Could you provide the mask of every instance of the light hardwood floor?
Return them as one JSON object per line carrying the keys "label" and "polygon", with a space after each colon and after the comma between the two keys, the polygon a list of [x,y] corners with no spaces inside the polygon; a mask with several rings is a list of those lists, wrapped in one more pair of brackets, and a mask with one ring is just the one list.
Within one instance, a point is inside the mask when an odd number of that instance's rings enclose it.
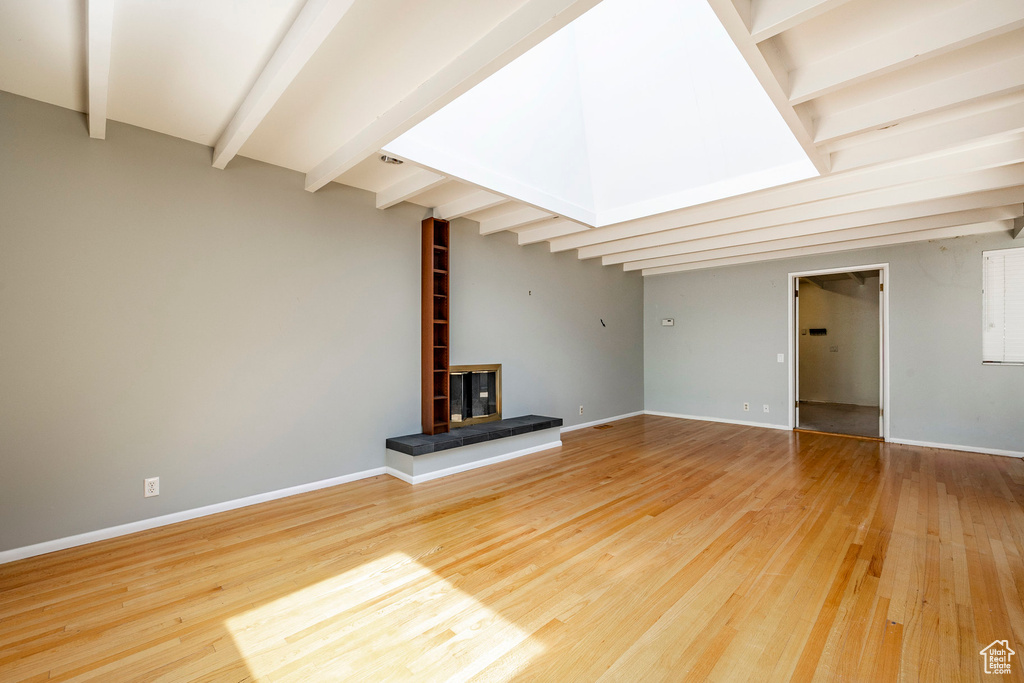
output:
{"label": "light hardwood floor", "polygon": [[[0,567],[0,680],[315,680],[466,680],[627,681],[684,680],[985,680],[979,649],[1003,638],[1024,658],[1024,462],[1016,459],[892,445],[837,437],[644,416],[615,422],[611,429],[568,432],[561,448],[413,487],[386,475]],[[1015,656],[1013,679],[1024,668]]]}

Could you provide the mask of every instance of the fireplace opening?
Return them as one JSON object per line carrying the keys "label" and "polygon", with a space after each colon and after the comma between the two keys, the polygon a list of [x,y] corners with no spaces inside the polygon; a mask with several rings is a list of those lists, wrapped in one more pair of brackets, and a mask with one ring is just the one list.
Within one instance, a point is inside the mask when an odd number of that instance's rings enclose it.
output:
{"label": "fireplace opening", "polygon": [[484,365],[451,366],[449,371],[450,377],[450,421],[453,426],[466,426],[501,419],[501,364]]}

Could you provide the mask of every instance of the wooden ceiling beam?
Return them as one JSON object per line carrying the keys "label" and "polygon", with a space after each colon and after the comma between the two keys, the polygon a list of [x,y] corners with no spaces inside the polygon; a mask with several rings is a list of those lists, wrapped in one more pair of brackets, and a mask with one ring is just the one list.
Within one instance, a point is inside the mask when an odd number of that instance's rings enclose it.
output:
{"label": "wooden ceiling beam", "polygon": [[923,20],[909,22],[901,26],[888,26],[873,39],[811,63],[800,66],[789,73],[789,102],[795,105],[912,64],[1024,26],[1024,4],[1019,0],[969,0],[942,12],[931,13]]}
{"label": "wooden ceiling beam", "polygon": [[452,220],[502,204],[510,200],[505,197],[482,190],[474,190],[465,195],[433,209],[433,217],[445,220]]}
{"label": "wooden ceiling beam", "polygon": [[308,0],[303,7],[215,145],[213,157],[213,167],[223,170],[228,163],[239,151],[308,61],[353,5],[354,0]]}
{"label": "wooden ceiling beam", "polygon": [[980,110],[970,114],[951,119],[948,114],[939,122],[932,124],[919,120],[911,124],[865,134],[863,142],[857,142],[858,138],[851,139],[850,144],[831,152],[831,163],[834,173],[920,155],[939,150],[971,144],[978,146],[985,144],[987,138],[1024,132],[1024,93],[1005,104]]}
{"label": "wooden ceiling beam", "polygon": [[820,145],[868,131],[885,129],[925,115],[950,109],[957,106],[1017,91],[1024,90],[1024,51],[1020,54],[975,68],[969,68],[937,80],[923,81],[915,87],[908,87],[890,96],[874,99],[861,105],[823,116],[815,121],[814,142]]}
{"label": "wooden ceiling beam", "polygon": [[376,208],[385,209],[413,198],[449,181],[448,177],[419,168],[413,175],[403,179],[376,193]]}
{"label": "wooden ceiling beam", "polygon": [[517,229],[518,244],[522,246],[549,240],[553,238],[587,230],[589,227],[564,218],[556,218],[534,224],[522,229]]}
{"label": "wooden ceiling beam", "polygon": [[802,256],[841,252],[874,247],[888,246],[919,241],[946,239],[971,235],[1005,232],[1013,221],[995,221],[978,224],[928,230],[898,235],[889,235],[845,242],[784,249],[777,251],[722,258],[712,260],[642,269],[642,275],[648,276],[758,262],[778,260]]}
{"label": "wooden ceiling beam", "polygon": [[872,223],[861,221],[826,231],[812,230],[796,231],[789,233],[766,234],[750,240],[739,240],[722,246],[710,244],[686,245],[685,251],[653,258],[623,261],[625,270],[633,270],[706,260],[713,258],[751,254],[785,248],[844,242],[856,239],[914,232],[994,221],[1013,221],[1021,211],[1020,205],[1008,205],[938,214],[934,213],[907,219]]}
{"label": "wooden ceiling beam", "polygon": [[[651,248],[661,248],[670,244],[814,220],[833,220],[845,214],[865,215],[867,211],[875,211],[877,216],[897,213],[897,207],[925,202],[954,202],[958,196],[981,193],[1024,185],[1024,163],[1011,166],[985,170],[970,174],[887,188],[857,195],[846,196],[731,218],[582,248],[578,252],[579,258],[583,259]],[[995,200],[989,206],[1005,204],[1012,200]],[[1015,190],[1009,190],[1008,194],[1012,197]],[[886,219],[879,217],[878,223]]]}
{"label": "wooden ceiling beam", "polygon": [[529,0],[516,11],[438,72],[396,102],[394,106],[382,113],[368,126],[306,173],[305,190],[316,191],[476,85],[596,5],[599,0]]}
{"label": "wooden ceiling beam", "polygon": [[761,42],[848,2],[850,0],[752,0],[751,9],[751,35],[755,42]]}
{"label": "wooden ceiling beam", "polygon": [[535,223],[539,221],[552,218],[553,214],[549,212],[529,206],[523,205],[504,215],[480,221],[480,235],[487,235]]}
{"label": "wooden ceiling beam", "polygon": [[553,239],[551,247],[554,252],[580,248],[633,237],[653,234],[672,229],[806,204],[828,199],[965,173],[975,169],[984,169],[1024,162],[1024,134],[1009,140],[1001,140],[964,150],[949,150],[913,160],[895,162],[879,167],[871,167],[767,189],[741,196],[686,208],[662,214]]}
{"label": "wooden ceiling beam", "polygon": [[87,58],[88,122],[90,138],[105,139],[106,130],[113,17],[113,0],[88,0]]}

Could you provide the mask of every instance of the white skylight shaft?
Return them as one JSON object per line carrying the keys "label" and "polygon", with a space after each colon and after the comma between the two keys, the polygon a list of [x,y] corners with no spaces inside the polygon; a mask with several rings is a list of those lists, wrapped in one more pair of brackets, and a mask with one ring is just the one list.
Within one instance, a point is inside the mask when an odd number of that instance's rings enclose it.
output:
{"label": "white skylight shaft", "polygon": [[704,0],[605,0],[601,4],[386,147],[388,151],[448,174],[594,226],[607,225],[814,176],[817,172]]}

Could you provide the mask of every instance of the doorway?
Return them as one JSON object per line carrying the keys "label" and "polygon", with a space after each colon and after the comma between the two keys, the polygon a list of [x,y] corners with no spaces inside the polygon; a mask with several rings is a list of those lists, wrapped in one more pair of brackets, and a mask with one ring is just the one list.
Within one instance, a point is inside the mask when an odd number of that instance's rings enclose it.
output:
{"label": "doorway", "polygon": [[795,429],[885,440],[887,436],[887,305],[887,264],[790,274],[792,297],[790,336],[791,340],[792,378],[791,426]]}

